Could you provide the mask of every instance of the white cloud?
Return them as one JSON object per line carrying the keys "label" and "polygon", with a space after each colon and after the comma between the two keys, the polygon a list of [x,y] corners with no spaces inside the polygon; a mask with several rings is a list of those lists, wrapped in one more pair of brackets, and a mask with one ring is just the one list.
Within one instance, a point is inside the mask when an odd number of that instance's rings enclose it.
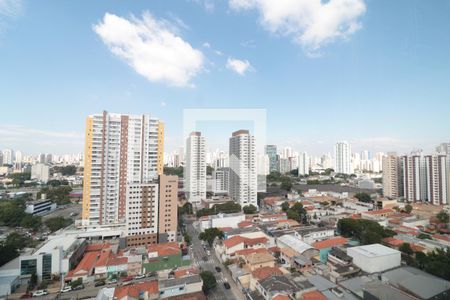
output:
{"label": "white cloud", "polygon": [[265,29],[273,33],[291,37],[294,41],[302,46],[308,53],[315,54],[323,46],[338,39],[345,39],[362,27],[359,18],[366,12],[366,6],[363,0],[279,0],[275,1],[271,0],[229,0],[230,7],[236,11],[256,9],[260,14],[260,22]]}
{"label": "white cloud", "polygon": [[248,71],[251,66],[249,61],[247,60],[242,60],[230,58],[228,58],[226,66],[229,69],[239,74],[239,75],[243,75]]}
{"label": "white cloud", "polygon": [[23,7],[23,4],[21,0],[0,0],[0,16],[11,17],[16,17],[20,15],[22,11]]}
{"label": "white cloud", "polygon": [[211,46],[208,42],[204,42],[202,46],[206,48],[210,48]]}
{"label": "white cloud", "polygon": [[221,56],[224,54],[219,50],[216,50],[214,51],[216,55]]}
{"label": "white cloud", "polygon": [[168,104],[164,101],[161,101],[160,106],[162,107],[164,107]]}
{"label": "white cloud", "polygon": [[110,51],[129,65],[139,74],[153,82],[165,82],[170,85],[179,86],[190,86],[190,80],[202,70],[204,62],[204,58],[202,52],[194,48],[187,42],[182,39],[178,34],[178,30],[173,27],[177,24],[171,24],[166,20],[157,20],[148,12],[144,12],[141,20],[133,16],[129,19],[124,18],[108,13],[105,14],[103,19],[100,23],[93,26],[93,30],[99,35],[104,43],[109,47]]}

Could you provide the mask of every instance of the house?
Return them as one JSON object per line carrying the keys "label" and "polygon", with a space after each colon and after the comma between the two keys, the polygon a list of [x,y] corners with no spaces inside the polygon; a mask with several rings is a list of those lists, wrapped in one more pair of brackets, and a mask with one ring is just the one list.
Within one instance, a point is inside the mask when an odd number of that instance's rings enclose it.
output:
{"label": "house", "polygon": [[335,236],[334,228],[330,227],[321,227],[312,226],[308,227],[302,227],[298,229],[297,228],[295,234],[299,239],[308,244],[311,244],[315,242],[333,237]]}
{"label": "house", "polygon": [[291,249],[296,252],[296,255],[302,255],[309,258],[313,257],[319,254],[319,251],[308,244],[304,242],[298,237],[294,235],[287,234],[282,236],[277,239],[277,243],[280,248],[281,249],[287,247]]}
{"label": "house", "polygon": [[262,295],[265,300],[270,300],[274,298],[277,294],[290,295],[294,299],[300,299],[301,295],[304,293],[315,290],[314,286],[310,282],[306,280],[296,281],[286,275],[273,275],[257,282],[256,285],[256,290]]}
{"label": "house", "polygon": [[[152,281],[142,282],[130,285],[124,286],[117,286],[114,290],[114,299],[119,300],[148,300],[159,299],[158,282],[157,280]],[[98,300],[98,295],[97,298]]]}
{"label": "house", "polygon": [[159,285],[159,294],[160,298],[167,298],[182,295],[196,293],[202,291],[203,282],[200,275],[194,274],[193,275],[177,278],[168,279],[160,280]]}
{"label": "house", "polygon": [[234,256],[237,251],[251,248],[253,249],[266,247],[266,245],[268,242],[268,238],[265,237],[249,238],[238,235],[229,238],[223,241],[221,245],[218,245],[217,250],[223,261],[224,260],[228,259]]}
{"label": "house", "polygon": [[80,278],[83,282],[87,282],[89,277],[93,275],[94,275],[94,271],[95,265],[100,254],[96,251],[92,251],[94,252],[87,252],[83,257],[79,264],[75,267],[75,269],[69,271],[64,278],[65,281],[72,281],[76,280]]}
{"label": "house", "polygon": [[246,267],[250,270],[248,271],[253,271],[256,269],[264,267],[275,267],[275,258],[266,250],[263,252],[255,252],[244,256],[245,258]]}
{"label": "house", "polygon": [[279,268],[275,267],[266,267],[268,266],[264,267],[258,268],[252,271],[250,275],[250,285],[249,287],[252,291],[256,289],[256,282],[264,279],[270,276],[277,275],[282,275],[283,273]]}
{"label": "house", "polygon": [[216,228],[227,227],[238,228],[238,224],[243,221],[245,221],[245,214],[241,213],[234,213],[228,214],[220,213],[216,215],[203,216],[199,219],[200,229],[202,232],[209,228]]}
{"label": "house", "polygon": [[370,244],[372,245],[367,245],[348,248],[346,253],[353,258],[353,263],[367,273],[371,273],[380,272],[400,266],[401,256],[400,251],[378,244]]}
{"label": "house", "polygon": [[328,239],[316,242],[312,244],[313,247],[319,250],[320,260],[321,262],[326,263],[328,255],[328,254],[334,246],[335,247],[342,246],[348,243],[349,239],[345,238],[338,236],[339,237],[335,237]]}
{"label": "house", "polygon": [[177,242],[169,242],[165,243],[150,245],[147,249],[148,257],[148,261],[144,262],[143,267],[145,273],[155,271],[171,269],[176,267],[180,267],[190,265],[190,256],[183,257],[182,252]]}

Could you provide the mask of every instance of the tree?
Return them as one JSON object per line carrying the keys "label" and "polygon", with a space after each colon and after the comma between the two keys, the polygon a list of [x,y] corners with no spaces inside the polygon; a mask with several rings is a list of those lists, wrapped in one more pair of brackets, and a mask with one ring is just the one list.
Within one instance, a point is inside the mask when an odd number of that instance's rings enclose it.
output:
{"label": "tree", "polygon": [[212,246],[214,239],[217,237],[222,239],[224,237],[224,233],[220,230],[219,229],[214,227],[215,228],[209,228],[207,229],[203,232],[199,234],[199,239],[205,241],[210,245],[208,246]]}
{"label": "tree", "polygon": [[437,219],[442,223],[449,223],[449,214],[443,210],[439,212],[436,216]]}
{"label": "tree", "polygon": [[70,203],[70,200],[69,195],[72,191],[72,187],[65,185],[60,185],[62,186],[50,187],[46,187],[42,188],[40,192],[38,194],[38,198],[40,198],[42,194],[46,194],[46,198],[53,201],[54,202],[59,205],[62,205]]}
{"label": "tree", "polygon": [[33,242],[32,238],[14,231],[9,234],[6,239],[5,242],[6,245],[9,245],[16,249],[24,249],[22,248],[33,246]]}
{"label": "tree", "polygon": [[431,236],[428,234],[423,233],[419,233],[417,236],[417,238],[422,239],[431,239]]}
{"label": "tree", "polygon": [[206,169],[207,175],[212,175],[212,174],[214,170],[214,168],[210,166],[207,166],[207,171]]}
{"label": "tree", "polygon": [[353,196],[358,199],[361,202],[373,202],[369,194],[362,192],[360,193],[358,193]]}
{"label": "tree", "polygon": [[36,231],[40,228],[42,224],[41,217],[39,216],[34,216],[30,214],[26,214],[22,220],[21,221],[20,226],[26,228],[32,229],[32,230]]}
{"label": "tree", "polygon": [[409,256],[410,256],[415,253],[414,252],[411,247],[409,243],[403,243],[399,248],[400,251],[405,254]]}
{"label": "tree", "polygon": [[217,282],[212,272],[208,271],[202,271],[200,274],[201,277],[203,282],[203,291],[206,293],[210,292],[209,291],[217,286]]}
{"label": "tree", "polygon": [[191,240],[190,236],[186,231],[184,234],[184,241],[185,241],[187,245],[190,245],[191,244]]}
{"label": "tree", "polygon": [[1,266],[15,258],[19,256],[19,254],[18,250],[14,246],[1,242],[0,245],[0,266]]}
{"label": "tree", "polygon": [[255,214],[257,211],[257,207],[251,204],[250,205],[244,206],[243,209],[244,214]]}
{"label": "tree", "polygon": [[406,213],[409,213],[407,214],[411,213],[411,212],[413,209],[412,205],[408,204],[406,206],[405,204],[405,209],[404,209]]}
{"label": "tree", "polygon": [[52,232],[56,231],[62,228],[66,227],[72,223],[72,220],[70,219],[66,219],[63,217],[56,217],[48,219],[45,222],[45,224],[50,230]]}
{"label": "tree", "polygon": [[338,220],[337,229],[341,235],[359,240],[363,244],[381,243],[382,239],[387,237],[391,237],[396,234],[394,231],[388,229],[384,229],[381,225],[374,221],[361,219],[354,219],[347,218]]}
{"label": "tree", "polygon": [[283,212],[287,212],[289,210],[290,206],[288,201],[286,201],[282,203],[281,207]]}
{"label": "tree", "polygon": [[82,278],[77,278],[77,279],[71,282],[70,285],[73,289],[74,288],[82,284]]}
{"label": "tree", "polygon": [[282,177],[281,180],[281,189],[288,191],[290,191],[291,190],[293,185],[292,182],[291,178],[287,177]]}
{"label": "tree", "polygon": [[178,167],[164,167],[163,173],[165,174],[163,175],[175,175],[182,178],[184,170],[182,166]]}

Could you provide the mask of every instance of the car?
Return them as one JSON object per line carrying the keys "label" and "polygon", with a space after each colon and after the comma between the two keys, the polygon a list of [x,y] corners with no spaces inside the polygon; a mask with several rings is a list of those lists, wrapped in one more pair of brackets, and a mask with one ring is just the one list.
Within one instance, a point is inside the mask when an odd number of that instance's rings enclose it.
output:
{"label": "car", "polygon": [[72,291],[72,287],[70,286],[66,286],[61,289],[61,293],[64,293]]}
{"label": "car", "polygon": [[72,287],[72,290],[75,290],[73,291],[77,290],[81,290],[85,288],[83,284],[79,284],[81,285],[78,285],[74,287]]}
{"label": "car", "polygon": [[106,284],[114,284],[118,282],[117,279],[108,279],[106,282]]}
{"label": "car", "polygon": [[230,289],[231,286],[230,285],[228,282],[224,282],[224,285],[225,289]]}
{"label": "car", "polygon": [[217,272],[221,272],[221,268],[217,266],[216,265],[215,269]]}
{"label": "car", "polygon": [[121,281],[125,282],[132,281],[133,280],[133,276],[128,276],[126,277]]}
{"label": "car", "polygon": [[145,278],[147,276],[145,274],[141,274],[134,277],[135,281],[136,280]]}
{"label": "car", "polygon": [[46,290],[38,290],[34,292],[33,292],[32,296],[34,297],[45,296],[43,295],[48,295],[48,291]]}
{"label": "car", "polygon": [[27,293],[23,294],[20,298],[20,299],[24,299],[31,298],[33,295],[30,293]]}
{"label": "car", "polygon": [[94,284],[95,287],[104,286],[106,284],[104,280],[98,280],[100,281],[96,281]]}
{"label": "car", "polygon": [[145,275],[148,277],[154,277],[158,276],[158,273],[155,271],[149,273]]}

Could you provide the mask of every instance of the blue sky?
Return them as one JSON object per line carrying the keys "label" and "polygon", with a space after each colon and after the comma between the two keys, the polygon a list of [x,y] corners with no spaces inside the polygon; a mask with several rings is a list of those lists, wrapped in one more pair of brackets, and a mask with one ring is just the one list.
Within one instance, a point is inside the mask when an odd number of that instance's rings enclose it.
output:
{"label": "blue sky", "polygon": [[[267,108],[267,141],[314,153],[330,152],[336,140],[349,140],[355,150],[394,151],[406,152],[418,147],[430,152],[439,142],[450,141],[450,1],[386,0],[310,1],[314,6],[300,1],[277,1],[275,7],[264,0],[119,1],[22,1],[0,0],[0,148],[19,149],[29,153],[71,153],[83,151],[84,117],[103,110],[126,113],[148,113],[165,121],[168,152],[182,145],[182,117],[184,108]],[[228,136],[223,136],[223,146],[227,143]]]}

